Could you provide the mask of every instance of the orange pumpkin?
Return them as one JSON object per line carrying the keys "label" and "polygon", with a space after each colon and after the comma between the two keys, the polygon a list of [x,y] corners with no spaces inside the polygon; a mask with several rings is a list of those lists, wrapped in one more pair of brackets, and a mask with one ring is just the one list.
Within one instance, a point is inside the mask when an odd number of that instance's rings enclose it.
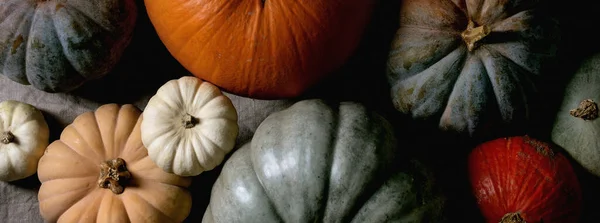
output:
{"label": "orange pumpkin", "polygon": [[313,0],[309,1],[269,0],[144,0],[147,12],[160,38],[172,55],[194,75],[218,86],[227,91],[238,95],[264,99],[287,98],[297,96],[342,65],[356,48],[370,17],[375,0]]}
{"label": "orange pumpkin", "polygon": [[129,105],[120,106],[115,104],[102,105],[96,111],[82,114],[75,119],[73,123],[64,129],[59,139],[50,144],[38,164],[38,175],[41,185],[38,196],[41,215],[47,222],[182,222],[189,214],[191,207],[191,195],[186,189],[191,183],[191,179],[167,173],[153,163],[141,141],[141,113],[136,107]]}

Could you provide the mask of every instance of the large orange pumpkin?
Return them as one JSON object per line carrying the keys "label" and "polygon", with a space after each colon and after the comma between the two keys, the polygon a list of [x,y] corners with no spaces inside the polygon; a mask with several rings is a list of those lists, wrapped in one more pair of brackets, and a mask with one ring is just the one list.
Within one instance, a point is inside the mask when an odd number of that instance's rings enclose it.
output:
{"label": "large orange pumpkin", "polygon": [[341,66],[356,48],[373,9],[374,0],[313,0],[309,1],[269,0],[145,0],[145,5],[149,16],[160,38],[173,56],[194,75],[210,82],[229,92],[239,95],[265,99],[286,98],[298,96],[318,81]]}

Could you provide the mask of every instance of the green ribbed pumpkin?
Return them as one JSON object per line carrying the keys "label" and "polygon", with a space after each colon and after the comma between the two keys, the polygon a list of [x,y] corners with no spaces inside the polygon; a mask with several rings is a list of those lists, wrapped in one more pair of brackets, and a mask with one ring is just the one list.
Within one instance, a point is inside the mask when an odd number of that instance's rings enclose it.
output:
{"label": "green ribbed pumpkin", "polygon": [[114,68],[132,37],[137,15],[137,10],[134,0],[1,0],[0,5],[0,73],[11,80],[26,85],[32,85],[38,89],[49,92],[65,92],[73,90],[83,85],[86,81],[99,78],[105,75]]}
{"label": "green ribbed pumpkin", "polygon": [[226,162],[220,175],[213,186],[209,205],[203,217],[203,223],[266,222],[383,222],[403,221],[418,222],[424,221],[441,222],[444,199],[435,192],[431,175],[417,162],[406,163],[408,168],[394,169],[397,145],[391,126],[386,120],[359,104],[349,102],[335,103],[326,103],[320,100],[306,100],[298,102],[287,109],[272,114],[261,123],[251,141],[235,152]]}

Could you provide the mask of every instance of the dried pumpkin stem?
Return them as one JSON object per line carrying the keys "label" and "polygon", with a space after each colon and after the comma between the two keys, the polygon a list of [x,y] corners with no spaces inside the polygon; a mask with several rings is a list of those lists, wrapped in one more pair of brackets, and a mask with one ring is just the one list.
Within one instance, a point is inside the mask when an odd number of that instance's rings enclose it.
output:
{"label": "dried pumpkin stem", "polygon": [[505,214],[502,218],[499,223],[526,223],[526,222],[521,216],[518,212],[514,213],[511,213]]}
{"label": "dried pumpkin stem", "polygon": [[131,173],[127,170],[125,161],[119,157],[115,159],[109,160],[101,164],[100,176],[99,177],[98,184],[100,188],[107,188],[111,190],[115,194],[119,194],[123,193],[124,189],[124,185],[127,181],[131,179]]}
{"label": "dried pumpkin stem", "polygon": [[570,110],[570,115],[574,116],[575,117],[580,118],[587,121],[596,119],[599,116],[598,111],[598,106],[593,100],[589,99],[586,99],[581,102],[577,108]]}
{"label": "dried pumpkin stem", "polygon": [[199,123],[199,119],[191,115],[187,114],[186,114],[183,119],[183,124],[185,128],[191,128],[198,124]]}
{"label": "dried pumpkin stem", "polygon": [[15,136],[10,132],[8,131],[1,134],[0,135],[0,142],[4,143],[2,144],[7,144],[11,143],[15,141]]}
{"label": "dried pumpkin stem", "polygon": [[476,27],[475,23],[473,21],[469,20],[468,25],[466,30],[461,33],[461,36],[466,44],[469,51],[470,52],[474,50],[477,46],[478,42],[490,34],[491,31],[489,27],[485,25],[483,25]]}

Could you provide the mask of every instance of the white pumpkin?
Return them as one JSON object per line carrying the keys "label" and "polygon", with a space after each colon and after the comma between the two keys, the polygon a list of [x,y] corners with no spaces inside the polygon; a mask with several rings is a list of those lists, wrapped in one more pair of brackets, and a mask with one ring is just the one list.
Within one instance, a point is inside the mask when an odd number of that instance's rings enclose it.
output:
{"label": "white pumpkin", "polygon": [[14,181],[28,177],[36,173],[39,159],[40,159],[49,143],[49,129],[42,113],[32,105],[17,101],[12,100],[8,100],[0,103],[0,181]]}
{"label": "white pumpkin", "polygon": [[225,155],[233,149],[239,129],[237,112],[230,99],[226,96],[214,85],[191,76],[185,76],[179,79],[169,81],[158,89],[157,93],[150,99],[143,112],[143,119],[141,125],[141,135],[143,144],[147,147],[148,153],[153,161],[166,172],[184,176],[195,176],[212,169],[221,164]]}
{"label": "white pumpkin", "polygon": [[600,120],[599,116],[600,112],[599,108],[600,98],[600,52],[585,59],[574,73],[569,82],[566,86],[562,103],[559,108],[554,122],[551,136],[553,142],[565,149],[575,161],[588,171],[596,176],[600,176]]}

